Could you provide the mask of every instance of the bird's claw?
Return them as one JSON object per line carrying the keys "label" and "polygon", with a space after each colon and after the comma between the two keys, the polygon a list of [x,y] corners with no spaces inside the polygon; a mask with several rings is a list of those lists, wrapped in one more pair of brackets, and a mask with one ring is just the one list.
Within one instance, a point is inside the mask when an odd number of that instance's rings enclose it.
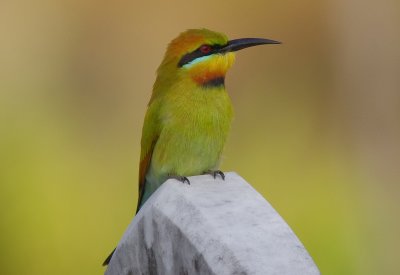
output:
{"label": "bird's claw", "polygon": [[171,179],[175,179],[183,183],[188,183],[186,184],[190,185],[190,182],[188,178],[184,176],[170,175],[169,178]]}
{"label": "bird's claw", "polygon": [[225,175],[222,171],[218,170],[210,170],[206,172],[205,173],[205,174],[209,174],[213,176],[213,177],[215,180],[218,174],[222,179],[223,180],[225,180]]}

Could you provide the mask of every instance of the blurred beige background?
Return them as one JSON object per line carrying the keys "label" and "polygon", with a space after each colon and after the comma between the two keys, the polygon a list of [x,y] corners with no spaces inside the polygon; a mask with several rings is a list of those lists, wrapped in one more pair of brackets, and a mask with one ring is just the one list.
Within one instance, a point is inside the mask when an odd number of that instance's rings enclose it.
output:
{"label": "blurred beige background", "polygon": [[291,226],[308,249],[323,274],[397,274],[399,256],[400,122],[400,2],[396,0],[254,1],[121,1],[45,1],[1,0],[0,5],[0,243],[2,250],[0,260],[1,274],[101,274],[101,263],[118,241],[134,214],[137,195],[137,175],[141,126],[157,68],[168,42],[186,28],[205,27],[226,33],[230,38],[262,37],[283,41],[283,45],[252,48],[238,53],[237,61],[227,78],[227,86],[235,107],[235,121],[224,155],[223,170],[238,172],[269,200]]}

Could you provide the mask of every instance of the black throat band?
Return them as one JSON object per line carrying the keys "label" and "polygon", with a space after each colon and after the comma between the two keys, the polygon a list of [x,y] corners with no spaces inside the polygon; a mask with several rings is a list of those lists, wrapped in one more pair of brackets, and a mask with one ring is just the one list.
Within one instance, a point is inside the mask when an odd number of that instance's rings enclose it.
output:
{"label": "black throat band", "polygon": [[207,82],[202,83],[202,86],[206,88],[223,87],[224,85],[224,77],[218,77],[205,81]]}

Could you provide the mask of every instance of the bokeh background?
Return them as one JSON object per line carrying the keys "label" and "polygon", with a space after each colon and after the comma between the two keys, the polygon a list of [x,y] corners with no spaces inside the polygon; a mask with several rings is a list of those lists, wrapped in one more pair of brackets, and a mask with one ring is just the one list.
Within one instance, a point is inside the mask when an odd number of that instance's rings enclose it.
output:
{"label": "bokeh background", "polygon": [[282,45],[257,47],[239,52],[236,64],[228,74],[226,84],[235,106],[235,119],[230,138],[224,153],[223,170],[238,172],[269,200],[290,225],[305,245],[323,274],[398,274],[400,238],[400,195],[400,4],[399,0],[211,1],[99,1],[87,0],[55,1],[1,0],[0,7],[0,250],[1,274],[102,274],[101,263],[119,240],[134,214],[137,196],[137,177],[142,123],[157,68],[169,41],[186,28],[206,27],[226,33],[230,38],[263,37],[283,41]]}

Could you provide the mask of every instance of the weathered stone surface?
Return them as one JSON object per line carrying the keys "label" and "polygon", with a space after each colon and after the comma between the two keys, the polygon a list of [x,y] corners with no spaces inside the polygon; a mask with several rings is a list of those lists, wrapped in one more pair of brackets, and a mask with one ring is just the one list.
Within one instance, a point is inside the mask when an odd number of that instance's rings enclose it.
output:
{"label": "weathered stone surface", "polygon": [[219,178],[215,180],[209,175],[190,177],[191,186],[174,180],[169,180],[160,187],[145,204],[129,226],[118,246],[116,251],[106,271],[106,275],[137,274],[158,274],[162,275],[195,274],[258,274],[262,275],[275,274],[279,275],[294,274],[298,275],[319,274],[318,269],[302,244],[284,221],[268,202],[237,174],[227,172],[225,181]]}

